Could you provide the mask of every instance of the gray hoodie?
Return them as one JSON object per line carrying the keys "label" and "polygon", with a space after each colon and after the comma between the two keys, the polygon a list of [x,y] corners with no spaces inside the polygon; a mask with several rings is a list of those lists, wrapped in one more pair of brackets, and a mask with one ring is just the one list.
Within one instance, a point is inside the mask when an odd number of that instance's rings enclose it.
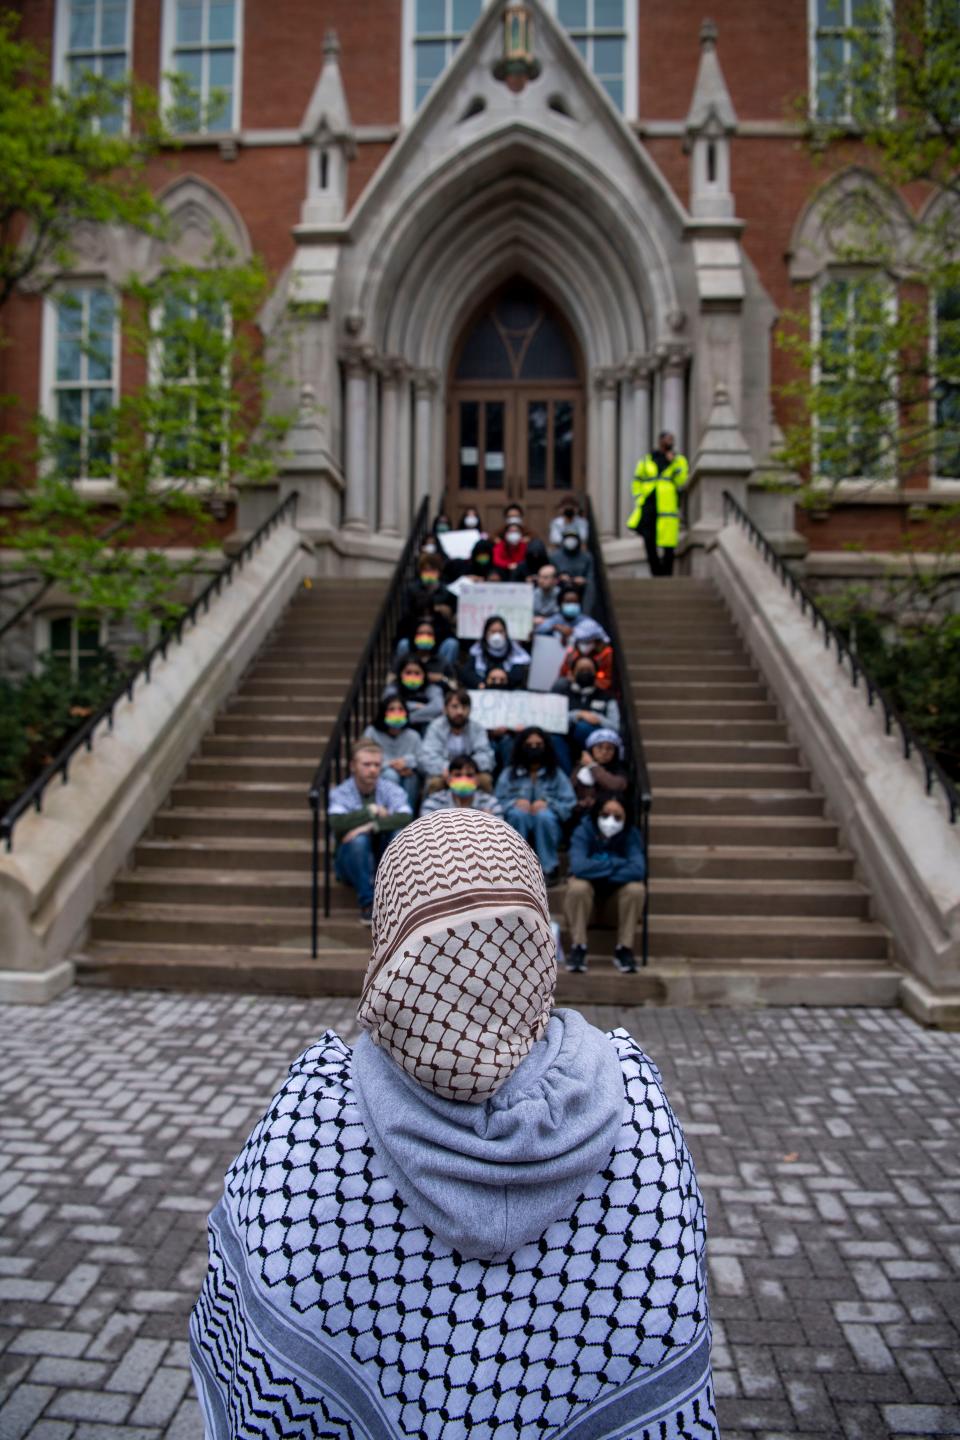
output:
{"label": "gray hoodie", "polygon": [[353,1051],[353,1082],[360,1112],[377,1154],[401,1197],[442,1242],[466,1257],[488,1258],[509,1255],[523,1244],[540,1236],[550,1223],[569,1214],[590,1180],[603,1169],[613,1150],[624,1117],[625,1101],[621,1066],[611,1041],[574,1010],[554,1010],[544,1036],[491,1099],[479,1104],[445,1100],[422,1087],[364,1034]]}

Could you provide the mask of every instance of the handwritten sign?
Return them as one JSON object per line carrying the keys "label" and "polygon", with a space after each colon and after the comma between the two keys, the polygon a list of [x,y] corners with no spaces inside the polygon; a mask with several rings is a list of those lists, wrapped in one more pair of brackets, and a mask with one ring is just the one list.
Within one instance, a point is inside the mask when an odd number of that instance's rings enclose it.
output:
{"label": "handwritten sign", "polygon": [[567,648],[562,638],[557,635],[534,635],[531,650],[531,662],[527,682],[528,689],[542,692],[549,691],[559,675]]}
{"label": "handwritten sign", "polygon": [[491,689],[470,691],[471,701],[470,719],[489,729],[512,729],[521,730],[529,726],[536,726],[548,732],[566,734],[569,723],[569,704],[567,696],[516,690]]}
{"label": "handwritten sign", "polygon": [[469,559],[480,536],[478,530],[469,528],[438,533],[437,538],[446,558],[457,560]]}
{"label": "handwritten sign", "polygon": [[524,584],[471,582],[459,586],[457,621],[458,638],[476,639],[481,637],[484,624],[491,615],[498,615],[505,621],[510,639],[522,642],[529,636],[533,626],[533,591],[531,586]]}

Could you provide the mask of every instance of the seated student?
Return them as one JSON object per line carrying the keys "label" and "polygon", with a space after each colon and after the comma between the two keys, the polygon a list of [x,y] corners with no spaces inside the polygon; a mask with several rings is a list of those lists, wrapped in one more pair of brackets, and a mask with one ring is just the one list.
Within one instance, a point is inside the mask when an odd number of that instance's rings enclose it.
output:
{"label": "seated student", "polygon": [[616,698],[611,691],[599,689],[595,662],[592,657],[579,656],[571,676],[559,678],[551,688],[552,692],[566,696],[569,703],[569,717],[567,737],[555,736],[554,741],[561,766],[569,773],[572,769],[571,755],[583,750],[591,733],[602,726],[619,733],[621,721],[619,706]]}
{"label": "seated student", "polygon": [[546,635],[555,634],[568,641],[577,622],[583,615],[579,591],[573,586],[563,586],[558,584],[558,611],[537,626],[536,633]]}
{"label": "seated student", "polygon": [[635,973],[636,965],[633,952],[634,936],[643,905],[646,862],[641,835],[637,827],[628,824],[624,805],[620,799],[612,796],[594,811],[582,818],[571,836],[568,877],[564,902],[564,916],[571,938],[566,968],[580,973],[587,969],[587,928],[594,902],[604,909],[616,899],[617,937],[613,958],[615,967],[623,973]]}
{"label": "seated student", "polygon": [[577,800],[577,818],[599,806],[612,796],[622,799],[628,783],[627,771],[623,763],[623,743],[616,730],[608,727],[598,727],[587,736],[585,747],[572,778]]}
{"label": "seated student", "polygon": [[550,737],[538,727],[527,727],[516,737],[510,764],[502,771],[494,791],[504,811],[504,819],[532,845],[542,866],[547,884],[555,883],[558,877],[559,849],[563,822],[569,818],[575,805],[575,795],[569,779],[558,765]]}
{"label": "seated student", "polygon": [[524,580],[526,572],[524,566],[528,543],[519,520],[513,518],[506,521],[502,535],[495,541],[493,552],[493,563],[503,579],[513,581]]}
{"label": "seated student", "polygon": [[598,689],[611,690],[613,683],[614,655],[609,635],[594,619],[582,618],[575,624],[570,638],[571,642],[561,666],[560,677],[565,679],[573,672],[579,660],[585,657],[592,659],[596,670],[596,684]]}
{"label": "seated student", "polygon": [[490,615],[484,624],[482,636],[470,646],[468,660],[460,670],[465,688],[477,688],[490,669],[495,666],[505,669],[515,684],[524,684],[530,661],[530,653],[509,638],[506,623],[500,615]]}
{"label": "seated student", "polygon": [[436,791],[425,799],[420,814],[425,815],[434,810],[450,808],[458,809],[467,808],[484,811],[502,819],[502,809],[495,796],[479,787],[479,776],[476,764],[471,756],[463,754],[450,761],[447,787]]}
{"label": "seated student", "polygon": [[462,577],[474,582],[483,582],[500,578],[493,565],[493,541],[485,536],[481,536],[474,545],[469,557],[462,559],[447,559],[443,574],[445,583],[450,584]]}
{"label": "seated student", "polygon": [[491,790],[495,758],[485,728],[470,719],[471,701],[466,689],[456,689],[446,696],[443,714],[429,724],[424,735],[420,763],[421,772],[426,780],[426,793],[430,795],[447,784],[451,760],[462,755],[469,755],[476,763],[479,774],[479,785],[485,790]]}
{"label": "seated student", "polygon": [[403,662],[397,680],[386,687],[382,698],[386,699],[398,694],[406,700],[411,725],[421,732],[443,712],[444,690],[440,685],[429,680],[425,666],[419,659],[412,656]]}
{"label": "seated student", "polygon": [[[424,663],[431,681],[440,685],[452,680],[455,667],[459,659],[459,643],[455,636],[449,635],[449,627],[427,615],[416,619],[407,626],[411,633],[402,637],[397,644],[394,659],[394,672],[398,671],[404,659],[412,653]],[[441,638],[443,631],[448,632]]]}
{"label": "seated student", "polygon": [[589,522],[583,514],[580,505],[575,499],[568,497],[562,501],[558,513],[551,521],[548,533],[548,543],[554,549],[562,546],[564,531],[576,530],[580,536],[583,547],[587,547],[589,540]]}
{"label": "seated student", "polygon": [[581,602],[586,613],[591,613],[595,602],[595,576],[593,560],[576,529],[569,528],[563,531],[561,545],[550,552],[549,558],[557,567],[561,583],[574,585],[581,592]]}
{"label": "seated student", "polygon": [[479,510],[474,506],[467,506],[463,511],[460,518],[458,526],[459,529],[471,529],[476,531],[480,535],[486,536]]}
{"label": "seated student", "polygon": [[382,701],[373,721],[363,732],[363,738],[375,741],[382,749],[384,760],[383,773],[386,779],[392,779],[401,786],[406,795],[412,811],[416,813],[422,782],[419,771],[422,743],[420,735],[411,724],[406,700],[399,695],[394,695]]}
{"label": "seated student", "polygon": [[382,854],[394,833],[413,819],[411,808],[402,787],[382,774],[383,752],[378,744],[370,739],[360,739],[351,747],[350,778],[330,791],[327,803],[327,812],[336,841],[334,864],[336,879],[356,890],[362,923],[371,924],[375,872]]}
{"label": "seated student", "polygon": [[[509,762],[516,735],[520,731],[510,727],[494,727],[486,731],[495,756],[497,773]],[[524,687],[512,681],[507,671],[498,665],[489,669],[485,677],[476,688],[481,689],[499,689],[507,690]],[[522,677],[522,670],[514,673]]]}
{"label": "seated student", "polygon": [[549,556],[546,545],[537,537],[532,537],[527,540],[527,549],[523,567],[523,579],[532,580],[543,565],[550,563]]}
{"label": "seated student", "polygon": [[456,618],[456,596],[441,584],[441,574],[445,561],[441,555],[421,552],[417,564],[417,579],[407,587],[405,610],[406,615],[418,617],[428,613],[454,627]]}
{"label": "seated student", "polygon": [[557,572],[554,565],[547,563],[539,568],[533,581],[533,620],[535,632],[539,633],[541,627],[546,621],[559,613],[559,592]]}
{"label": "seated student", "polygon": [[435,538],[448,533],[452,530],[452,524],[448,514],[442,510],[438,512],[431,528],[431,532]]}

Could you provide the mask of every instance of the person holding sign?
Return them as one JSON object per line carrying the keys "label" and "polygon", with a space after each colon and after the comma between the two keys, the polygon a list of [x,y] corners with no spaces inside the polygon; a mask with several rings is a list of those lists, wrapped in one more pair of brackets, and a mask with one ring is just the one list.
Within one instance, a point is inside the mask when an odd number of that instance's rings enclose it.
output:
{"label": "person holding sign", "polygon": [[542,866],[547,885],[555,883],[558,877],[559,849],[563,823],[572,814],[576,798],[570,781],[558,765],[551,739],[546,732],[536,727],[527,727],[516,739],[510,765],[504,769],[497,782],[495,793],[504,811],[504,819],[532,846]]}
{"label": "person holding sign", "polygon": [[496,667],[506,670],[513,684],[520,685],[524,683],[531,658],[528,651],[510,639],[505,620],[499,615],[489,615],[484,624],[481,638],[470,647],[468,660],[463,669],[462,677],[465,688],[478,688],[490,669]]}
{"label": "person holding sign", "polygon": [[615,967],[623,973],[636,973],[636,964],[633,952],[634,936],[643,905],[646,864],[642,838],[637,827],[628,824],[625,808],[621,800],[611,795],[596,811],[581,818],[571,838],[568,877],[564,902],[564,916],[572,941],[567,958],[567,969],[582,973],[587,969],[587,927],[595,902],[602,910],[616,902],[617,938],[613,959]]}
{"label": "person holding sign", "polygon": [[572,675],[558,679],[552,688],[553,693],[566,696],[569,703],[569,728],[567,737],[557,741],[556,745],[559,761],[568,772],[572,767],[570,755],[588,744],[590,734],[601,726],[616,732],[620,730],[620,713],[618,701],[609,690],[601,690],[598,684],[596,663],[592,657],[580,654],[576,657]]}

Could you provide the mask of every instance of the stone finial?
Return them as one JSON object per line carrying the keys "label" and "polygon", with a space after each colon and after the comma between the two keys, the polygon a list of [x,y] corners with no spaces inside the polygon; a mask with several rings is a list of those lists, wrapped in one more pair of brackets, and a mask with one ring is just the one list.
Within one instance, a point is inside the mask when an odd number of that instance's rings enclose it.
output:
{"label": "stone finial", "polygon": [[716,44],[718,31],[714,21],[704,20],[700,33],[701,54],[690,109],[686,118],[685,129],[689,137],[710,127],[724,133],[731,133],[736,129],[737,119],[720,65]]}
{"label": "stone finial", "polygon": [[709,18],[705,18],[702,22],[700,30],[699,38],[701,49],[715,48],[718,37],[718,28],[715,22]]}
{"label": "stone finial", "polygon": [[329,27],[325,33],[323,45],[323,53],[326,61],[332,59],[338,61],[341,53],[341,47],[338,35],[335,28]]}

